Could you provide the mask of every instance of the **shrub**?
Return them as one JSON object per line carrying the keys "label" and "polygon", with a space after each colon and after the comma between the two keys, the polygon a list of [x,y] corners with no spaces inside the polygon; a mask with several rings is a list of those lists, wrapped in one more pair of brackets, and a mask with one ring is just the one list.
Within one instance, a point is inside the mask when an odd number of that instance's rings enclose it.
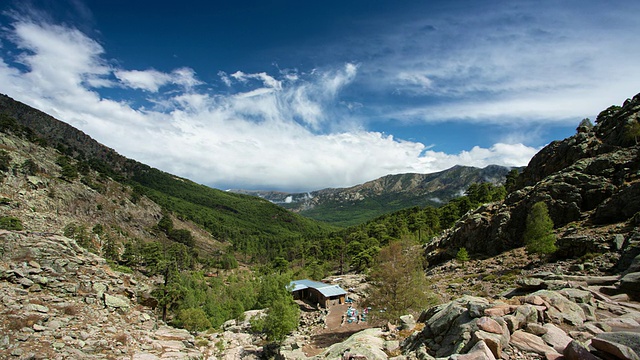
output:
{"label": "shrub", "polygon": [[11,156],[4,150],[0,150],[0,171],[5,172],[7,172],[10,168]]}
{"label": "shrub", "polygon": [[527,252],[538,254],[551,254],[557,250],[556,244],[556,238],[553,232],[553,222],[549,215],[547,207],[544,202],[537,202],[532,207],[526,221],[526,226],[524,236],[524,240]]}
{"label": "shrub", "polygon": [[211,327],[211,324],[207,317],[205,312],[200,308],[190,308],[188,309],[184,309],[179,312],[176,323],[181,326],[187,330],[191,332],[203,331]]}
{"label": "shrub", "polygon": [[469,256],[468,252],[465,247],[461,247],[457,253],[456,255],[456,259],[460,262],[463,263],[467,261],[469,261]]}
{"label": "shrub", "polygon": [[0,229],[9,230],[14,230],[19,231],[23,230],[23,226],[21,220],[17,218],[13,217],[0,217]]}

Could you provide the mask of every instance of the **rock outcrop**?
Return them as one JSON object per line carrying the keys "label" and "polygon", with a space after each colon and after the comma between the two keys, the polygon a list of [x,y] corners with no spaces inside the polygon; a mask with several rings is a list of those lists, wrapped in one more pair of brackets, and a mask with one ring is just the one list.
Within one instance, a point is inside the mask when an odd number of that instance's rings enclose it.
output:
{"label": "rock outcrop", "polygon": [[[609,251],[614,243],[612,236],[619,236],[618,240],[632,238],[630,231],[634,227],[617,229],[613,234],[607,229],[601,231],[581,231],[588,226],[606,226],[610,224],[629,222],[637,223],[633,216],[640,211],[640,147],[628,133],[629,126],[640,121],[640,93],[620,107],[613,107],[602,112],[596,120],[597,125],[590,129],[586,128],[569,138],[551,143],[535,155],[518,179],[519,186],[509,194],[503,203],[488,204],[462,218],[453,229],[427,246],[425,255],[432,265],[453,257],[457,249],[464,247],[472,254],[496,255],[506,250],[522,246],[522,236],[524,232],[527,214],[534,203],[544,201],[556,228],[565,232],[560,234],[558,257],[577,257],[590,253],[600,253]],[[637,246],[637,231],[634,240],[622,245],[624,252]]]}
{"label": "rock outcrop", "polygon": [[[424,328],[408,337],[402,344],[404,359],[426,359],[443,358],[454,359],[477,358],[519,358],[530,359],[544,357],[548,359],[561,357],[572,358],[569,354],[579,354],[575,358],[635,359],[639,334],[627,331],[612,332],[612,329],[640,330],[640,306],[613,301],[602,294],[589,289],[566,288],[558,291],[540,290],[524,296],[494,301],[478,297],[466,296],[424,311],[419,320],[424,323]],[[486,347],[492,354],[478,357],[469,354],[481,353]]]}
{"label": "rock outcrop", "polygon": [[138,295],[148,293],[153,285],[147,278],[113,271],[102,258],[78,246],[75,241],[58,235],[0,230],[0,300],[0,358],[31,359],[90,359],[121,358],[145,360],[166,358],[177,359],[198,359],[203,357],[203,353],[197,349],[195,338],[186,331],[169,327],[158,320],[153,310],[138,304]]}

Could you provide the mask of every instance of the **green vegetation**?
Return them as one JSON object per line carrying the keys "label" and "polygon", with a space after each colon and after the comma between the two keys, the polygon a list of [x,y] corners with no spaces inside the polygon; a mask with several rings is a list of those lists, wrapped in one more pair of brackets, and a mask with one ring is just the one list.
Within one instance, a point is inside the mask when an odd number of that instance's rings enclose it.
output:
{"label": "green vegetation", "polygon": [[468,252],[465,247],[461,247],[458,251],[456,255],[456,260],[459,262],[464,264],[466,262],[470,260]]}
{"label": "green vegetation", "polygon": [[634,121],[632,122],[627,124],[626,128],[625,129],[627,132],[627,138],[628,138],[634,141],[636,145],[639,143],[640,135],[640,122],[638,121]]}
{"label": "green vegetation", "polygon": [[63,230],[63,235],[69,238],[76,240],[77,244],[88,250],[95,252],[95,246],[90,235],[87,230],[86,226],[73,223],[69,223]]}
{"label": "green vegetation", "polygon": [[[313,219],[344,227],[355,226],[372,220],[381,216],[408,208],[417,207],[438,207],[444,204],[437,198],[446,199],[451,199],[459,196],[458,190],[447,189],[445,185],[445,189],[437,190],[429,196],[417,197],[414,191],[402,192],[384,192],[380,194],[368,193],[366,189],[361,190],[366,194],[363,199],[353,200],[326,200],[316,204],[311,208],[300,211],[300,214]],[[422,180],[427,182],[434,181],[449,185],[453,188],[457,184],[468,184],[469,170],[464,167],[459,167],[437,174],[433,174],[431,180]],[[405,174],[403,175],[390,175],[387,180],[406,188],[412,188],[416,179],[415,174]],[[299,204],[281,204],[286,208],[299,209]],[[516,177],[519,170],[514,169]],[[487,185],[477,184],[479,188]],[[385,179],[379,180],[384,183]]]}
{"label": "green vegetation", "polygon": [[19,231],[23,230],[23,225],[20,219],[13,217],[0,217],[0,229],[8,230],[12,230]]}
{"label": "green vegetation", "polygon": [[384,309],[384,311],[371,311],[372,316],[378,319],[393,322],[397,322],[400,316],[408,312],[417,314],[428,305],[435,303],[435,296],[424,291],[428,288],[427,279],[423,268],[421,252],[411,248],[413,243],[406,241],[394,241],[381,250],[370,276],[371,286],[370,294],[366,301],[367,305],[377,310]]}
{"label": "green vegetation", "polygon": [[[231,243],[235,251],[243,255],[246,261],[253,262],[267,263],[278,257],[284,257],[304,237],[313,237],[327,234],[335,228],[292,213],[265,200],[249,196],[225,192],[194,183],[145,166],[138,166],[131,179],[135,184],[134,188],[165,208],[169,212],[183,219],[192,221],[210,232],[214,238]],[[182,233],[174,233],[174,239],[181,242],[190,242]]]}
{"label": "green vegetation", "polygon": [[281,274],[277,275],[263,276],[260,281],[261,286],[257,301],[258,308],[267,308],[266,317],[260,317],[252,319],[251,324],[255,331],[266,333],[268,341],[279,343],[283,341],[287,335],[298,327],[300,311],[298,306],[294,301],[289,290],[288,286],[291,280],[290,276]]}
{"label": "green vegetation", "polygon": [[[409,208],[381,216],[364,224],[347,228],[318,239],[316,242],[309,243],[308,254],[313,256],[317,259],[337,264],[341,271],[349,270],[362,271],[371,267],[380,249],[393,241],[402,240],[408,240],[421,244],[428,243],[433,236],[450,227],[467,212],[475,209],[484,203],[502,200],[506,194],[504,186],[495,186],[489,183],[471,185],[464,196],[452,200],[445,205],[438,208],[430,206]],[[294,262],[296,259],[287,259]]]}
{"label": "green vegetation", "polygon": [[10,170],[11,156],[4,150],[0,150],[0,171],[2,172],[6,172]]}
{"label": "green vegetation", "polygon": [[[370,271],[376,282],[396,291],[403,299],[391,298],[405,309],[417,309],[415,304],[405,301],[428,301],[429,295],[420,292],[426,285],[419,256],[411,256],[406,244],[424,244],[468,212],[487,202],[501,200],[507,194],[504,188],[486,183],[471,185],[465,195],[440,207],[419,205],[407,208],[400,198],[388,206],[397,211],[345,229],[341,229],[300,216],[259,198],[216,190],[121,157],[114,152],[96,145],[74,142],[75,136],[67,136],[71,129],[58,130],[58,138],[44,134],[59,152],[56,162],[60,167],[60,178],[70,182],[78,180],[101,193],[106,190],[101,179],[111,178],[122,183],[122,189],[130,191],[128,199],[135,204],[147,197],[161,206],[164,214],[156,226],[148,230],[157,235],[157,241],[145,242],[125,235],[126,242],[120,242],[115,224],[67,224],[63,233],[91,251],[100,251],[114,269],[162,276],[163,282],[153,293],[165,320],[192,331],[219,327],[227,320],[240,317],[246,310],[267,308],[266,317],[253,320],[255,330],[264,332],[268,340],[276,343],[297,326],[299,311],[286,287],[292,276],[319,279],[336,270]],[[214,239],[225,243],[223,248],[211,254],[198,249],[193,235],[188,229],[175,229],[174,219],[191,221],[210,233]],[[21,127],[12,119],[0,116],[0,129],[39,140],[30,129]],[[363,211],[363,219],[386,209],[372,200]],[[25,161],[21,168],[24,173],[33,174],[39,172],[38,163]],[[252,266],[256,273],[237,271],[239,262]],[[379,299],[388,299],[389,292],[380,295]],[[126,205],[126,199],[111,200]],[[397,316],[393,309],[384,314]],[[100,203],[95,208],[104,211]]]}
{"label": "green vegetation", "polygon": [[550,254],[556,251],[556,238],[553,232],[553,223],[549,215],[547,207],[544,202],[537,202],[532,207],[526,221],[526,226],[524,236],[524,240],[527,252],[538,254]]}

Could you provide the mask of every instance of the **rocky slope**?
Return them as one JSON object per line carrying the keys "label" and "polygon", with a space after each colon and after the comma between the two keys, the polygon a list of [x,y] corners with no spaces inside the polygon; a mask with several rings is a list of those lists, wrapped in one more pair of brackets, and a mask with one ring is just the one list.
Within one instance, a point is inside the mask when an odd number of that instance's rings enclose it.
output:
{"label": "rocky slope", "polygon": [[640,147],[628,133],[629,126],[639,121],[640,96],[636,96],[621,107],[612,107],[599,115],[593,128],[583,127],[572,137],[548,145],[535,156],[519,178],[519,188],[509,194],[503,203],[489,204],[465,216],[454,229],[432,243],[426,248],[428,261],[434,265],[456,254],[451,252],[462,247],[477,255],[494,255],[523,245],[522,240],[527,214],[533,204],[542,200],[546,204],[560,239],[558,257],[578,257],[590,253],[600,253],[612,250],[620,250],[630,253],[623,258],[630,259],[638,253],[638,239],[633,230],[640,220],[636,215],[640,210]]}
{"label": "rocky slope", "polygon": [[[426,247],[431,288],[444,303],[424,310],[417,319],[402,316],[400,329],[392,325],[358,332],[344,341],[308,356],[303,351],[330,316],[322,312],[304,311],[300,328],[278,349],[263,348],[264,339],[252,333],[247,319],[228,321],[220,332],[190,333],[167,326],[157,319],[149,293],[156,279],[113,271],[102,258],[78,246],[75,241],[53,233],[75,216],[85,222],[100,214],[96,204],[107,205],[101,194],[87,186],[68,190],[68,182],[59,179],[61,168],[43,152],[38,157],[41,170],[36,177],[22,172],[23,161],[34,145],[5,137],[1,147],[11,155],[11,171],[5,172],[2,205],[3,216],[24,213],[25,231],[0,231],[0,358],[31,359],[258,359],[270,353],[281,359],[615,359],[638,359],[640,338],[640,256],[639,173],[638,145],[625,135],[628,125],[638,121],[640,95],[620,106],[601,113],[594,128],[581,128],[574,137],[550,145],[537,155],[522,175],[518,188],[502,204],[489,204],[465,216],[455,228]],[[555,224],[560,251],[554,259],[543,258],[525,253],[520,239],[529,207],[536,201],[546,201]],[[148,214],[139,216],[128,191],[100,179],[101,184],[118,196],[120,206],[106,212],[129,232],[144,235],[159,215],[152,205]],[[462,264],[450,259],[462,245],[472,252],[472,260]],[[71,214],[58,220],[55,213],[62,207]],[[95,184],[99,179],[91,176],[86,180]],[[126,221],[136,215],[141,221]]]}
{"label": "rocky slope", "polygon": [[[5,151],[8,157],[8,171],[0,172],[0,216],[18,218],[27,231],[62,234],[66,226],[73,224],[84,227],[91,236],[95,246],[99,250],[105,237],[109,237],[120,244],[135,239],[140,239],[144,241],[157,240],[161,234],[152,230],[162,216],[162,208],[144,196],[134,199],[133,189],[96,172],[88,169],[74,179],[63,179],[62,168],[56,161],[62,155],[54,149],[40,146],[20,137],[0,132],[0,150]],[[189,229],[192,233],[199,248],[208,251],[221,248],[220,243],[214,240],[210,235],[192,224],[173,218],[177,227]],[[97,224],[103,229],[99,236],[91,231]],[[74,165],[76,160],[70,160]]]}
{"label": "rocky slope", "polygon": [[450,200],[463,194],[471,184],[488,182],[497,185],[504,184],[506,176],[510,168],[495,165],[491,165],[481,169],[467,166],[456,166],[443,171],[429,174],[418,174],[414,173],[393,175],[389,175],[362,184],[347,188],[331,188],[304,193],[292,193],[264,191],[229,190],[235,192],[258,196],[280,205],[290,210],[312,218],[342,225],[352,225],[372,219],[383,214],[414,206],[438,206]]}
{"label": "rocky slope", "polygon": [[168,327],[157,320],[152,309],[137,303],[147,300],[153,285],[147,278],[112,271],[104,260],[80,247],[72,240],[61,236],[38,233],[14,232],[0,230],[1,249],[0,282],[0,358],[29,359],[151,359],[163,357],[180,358],[201,358],[202,354],[196,347],[196,340],[188,332]]}

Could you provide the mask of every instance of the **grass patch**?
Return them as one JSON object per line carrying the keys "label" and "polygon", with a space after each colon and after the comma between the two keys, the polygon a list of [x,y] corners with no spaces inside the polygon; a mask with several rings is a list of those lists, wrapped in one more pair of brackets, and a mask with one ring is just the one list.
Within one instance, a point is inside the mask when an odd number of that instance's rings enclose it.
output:
{"label": "grass patch", "polygon": [[128,274],[133,274],[133,270],[129,267],[128,266],[120,265],[116,263],[111,260],[107,260],[107,263],[112,270]]}

